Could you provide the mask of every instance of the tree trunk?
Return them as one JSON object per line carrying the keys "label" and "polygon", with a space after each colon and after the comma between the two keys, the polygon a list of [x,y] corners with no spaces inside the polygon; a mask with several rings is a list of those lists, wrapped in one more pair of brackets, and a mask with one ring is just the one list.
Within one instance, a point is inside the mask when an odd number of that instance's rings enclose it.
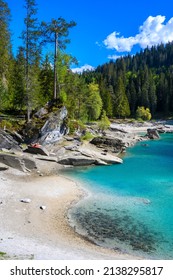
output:
{"label": "tree trunk", "polygon": [[56,67],[57,61],[57,56],[58,40],[58,35],[56,31],[55,33],[55,46],[54,61],[54,99],[57,100],[57,71],[56,69],[57,65]]}

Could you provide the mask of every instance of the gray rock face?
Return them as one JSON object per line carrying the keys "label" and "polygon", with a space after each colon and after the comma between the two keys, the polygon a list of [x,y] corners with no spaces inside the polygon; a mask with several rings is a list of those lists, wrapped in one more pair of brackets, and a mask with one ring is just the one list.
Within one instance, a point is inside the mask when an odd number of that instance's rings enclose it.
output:
{"label": "gray rock face", "polygon": [[0,171],[4,171],[8,169],[8,166],[4,165],[6,164],[0,163]]}
{"label": "gray rock face", "polygon": [[43,107],[44,108],[42,108],[38,111],[35,113],[35,115],[37,118],[41,118],[45,115],[48,114],[48,110],[47,109]]}
{"label": "gray rock face", "polygon": [[39,146],[41,147],[27,146],[29,147],[25,150],[23,151],[25,152],[33,154],[38,154],[46,156],[49,156],[49,152],[47,151],[45,147]]}
{"label": "gray rock face", "polygon": [[76,166],[80,166],[97,165],[103,165],[112,164],[123,163],[122,159],[119,158],[110,154],[103,155],[99,152],[95,152],[90,150],[85,150],[86,149],[79,151],[79,152],[67,155],[57,161],[59,164]]}
{"label": "gray rock face", "polygon": [[44,145],[46,144],[50,144],[56,142],[60,140],[62,136],[68,133],[68,129],[65,123],[65,120],[67,116],[67,111],[66,107],[62,107],[60,110],[55,113],[52,114],[46,122],[42,128],[40,134],[41,132],[41,136],[38,142]]}
{"label": "gray rock face", "polygon": [[65,165],[81,166],[86,166],[90,165],[95,164],[95,159],[79,156],[75,156],[77,157],[67,157],[59,160],[58,163]]}
{"label": "gray rock face", "polygon": [[10,150],[11,149],[21,150],[21,147],[20,149],[19,144],[14,138],[14,137],[5,131],[1,129],[0,130],[0,149],[4,149],[3,148]]}
{"label": "gray rock face", "polygon": [[160,137],[158,132],[157,129],[147,129],[147,137],[150,139],[159,139]]}
{"label": "gray rock face", "polygon": [[124,142],[123,144],[122,140],[114,138],[110,139],[112,138],[102,137],[96,137],[92,139],[90,143],[96,145],[96,146],[104,149],[105,148],[111,148],[117,152],[121,152],[124,147]]}
{"label": "gray rock face", "polygon": [[32,170],[37,168],[35,163],[36,162],[30,159],[25,158],[21,156],[19,156],[8,154],[0,154],[0,162],[5,165],[19,170],[25,172]]}

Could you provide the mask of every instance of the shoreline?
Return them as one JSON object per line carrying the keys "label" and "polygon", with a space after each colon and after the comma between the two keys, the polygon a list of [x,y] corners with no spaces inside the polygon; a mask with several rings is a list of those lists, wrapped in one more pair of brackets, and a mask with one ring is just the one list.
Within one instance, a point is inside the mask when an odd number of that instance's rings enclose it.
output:
{"label": "shoreline", "polygon": [[[23,173],[11,169],[0,174],[0,186],[2,195],[0,209],[0,252],[7,253],[0,259],[33,259],[37,260],[54,259],[60,260],[95,259],[136,259],[136,256],[132,256],[111,250],[98,246],[75,232],[68,222],[68,210],[84,196],[83,189],[78,186],[74,181],[63,176],[55,176],[55,175],[31,178],[30,175],[23,175]],[[19,200],[26,198],[32,199],[30,203],[23,203]],[[41,210],[40,205],[45,205],[47,209]]]}
{"label": "shoreline", "polygon": [[[83,186],[61,174],[57,171],[64,168],[55,163],[40,161],[38,159],[40,173],[25,173],[12,168],[5,171],[0,171],[0,190],[1,194],[0,201],[0,252],[6,253],[1,259],[51,259],[63,260],[68,259],[74,260],[91,259],[119,259],[124,260],[143,259],[142,257],[131,255],[99,246],[76,232],[70,225],[68,218],[68,211],[88,193]],[[141,132],[141,128],[136,128],[129,126],[128,133],[137,134]],[[19,200],[27,198],[31,199],[30,203],[23,203]],[[41,210],[39,206],[45,206],[47,209]],[[40,174],[45,174],[41,178]],[[126,130],[127,132],[127,126],[124,126]],[[144,133],[148,127],[146,126]]]}

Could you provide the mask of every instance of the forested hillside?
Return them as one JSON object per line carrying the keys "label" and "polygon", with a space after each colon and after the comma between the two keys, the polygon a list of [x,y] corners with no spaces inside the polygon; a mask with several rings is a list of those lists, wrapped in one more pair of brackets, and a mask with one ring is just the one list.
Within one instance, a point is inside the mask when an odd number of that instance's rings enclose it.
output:
{"label": "forested hillside", "polygon": [[[149,108],[153,117],[157,114],[167,116],[173,112],[173,43],[171,42],[165,45],[154,46],[150,49],[146,49],[135,55],[129,55],[97,67],[94,71],[81,74],[74,73],[69,69],[76,59],[65,52],[66,46],[69,42],[69,30],[77,24],[73,21],[67,22],[62,18],[52,19],[51,22],[38,22],[37,15],[37,6],[35,0],[24,0],[26,13],[23,19],[24,23],[24,29],[21,35],[22,42],[15,54],[13,48],[13,43],[11,38],[10,23],[13,19],[9,8],[6,1],[0,0],[0,107],[0,114],[21,114],[26,116],[26,120],[29,121],[33,113],[50,101],[54,100],[58,107],[65,105],[67,108],[69,118],[79,120],[83,122],[93,120],[97,120],[105,116],[105,112],[108,117],[135,117],[137,108],[142,106]],[[50,53],[45,53],[45,46],[49,45]]]}
{"label": "forested hillside", "polygon": [[167,115],[171,112],[173,112],[173,43],[171,42],[165,45],[153,46],[151,49],[147,48],[133,56],[130,55],[117,59],[116,62],[111,61],[103,65],[97,67],[94,73],[85,73],[84,76],[87,82],[91,81],[94,77],[99,84],[100,93],[103,101],[103,107],[106,111],[108,116],[135,116],[138,106],[144,106],[145,108],[149,108],[153,116],[157,113]]}

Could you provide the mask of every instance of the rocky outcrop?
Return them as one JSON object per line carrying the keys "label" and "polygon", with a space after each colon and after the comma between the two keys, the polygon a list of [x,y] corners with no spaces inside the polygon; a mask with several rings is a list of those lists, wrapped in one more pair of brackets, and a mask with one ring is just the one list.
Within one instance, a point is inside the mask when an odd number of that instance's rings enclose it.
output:
{"label": "rocky outcrop", "polygon": [[123,161],[122,159],[109,153],[110,152],[104,152],[104,153],[99,149],[90,143],[84,143],[84,144],[77,147],[75,151],[71,150],[67,150],[67,151],[63,156],[61,155],[58,157],[57,162],[64,165],[80,166],[95,165],[102,165],[113,164],[122,163]]}
{"label": "rocky outcrop", "polygon": [[100,136],[101,137],[96,137],[91,140],[90,143],[94,145],[99,148],[106,149],[110,148],[112,152],[121,153],[124,149],[125,145],[121,139],[113,138],[102,137]]}
{"label": "rocky outcrop", "polygon": [[8,169],[8,166],[2,163],[0,163],[0,171],[4,171]]}
{"label": "rocky outcrop", "polygon": [[47,106],[48,107],[42,108],[37,112],[29,123],[26,123],[24,127],[22,128],[21,132],[22,136],[23,134],[24,142],[28,144],[38,143],[43,145],[52,144],[62,139],[62,136],[68,133],[68,129],[66,123],[67,111],[66,107],[63,107],[59,109],[53,110],[53,106],[51,109]]}
{"label": "rocky outcrop", "polygon": [[39,143],[43,145],[50,144],[52,144],[58,141],[62,138],[62,136],[67,134],[68,133],[68,129],[66,123],[67,111],[66,107],[63,107],[56,112],[51,114],[43,126],[40,131],[40,137],[38,140]]}
{"label": "rocky outcrop", "polygon": [[5,165],[21,171],[26,172],[33,170],[37,168],[34,160],[20,156],[10,154],[0,153],[0,163],[1,163]]}
{"label": "rocky outcrop", "polygon": [[102,152],[102,150],[95,148],[97,147],[92,147],[92,144],[89,143],[88,145],[84,145],[79,148],[80,153],[84,156],[94,158],[95,160],[95,164],[105,165],[106,164],[112,164],[123,163],[123,160],[120,158],[111,154],[108,152]]}
{"label": "rocky outcrop", "polygon": [[16,139],[15,139],[14,135],[10,134],[5,131],[1,129],[0,130],[0,147],[1,151],[3,149],[11,150],[12,149],[17,150],[21,150],[20,146],[19,145],[19,141],[16,140],[17,138],[17,133],[16,135]]}
{"label": "rocky outcrop", "polygon": [[159,139],[160,137],[158,132],[157,129],[147,129],[147,137],[150,139]]}
{"label": "rocky outcrop", "polygon": [[81,166],[86,166],[90,165],[95,164],[95,159],[91,158],[89,158],[82,156],[84,157],[80,156],[74,156],[76,157],[69,156],[71,157],[66,157],[62,159],[61,159],[57,162],[60,164],[66,165]]}
{"label": "rocky outcrop", "polygon": [[23,151],[25,152],[33,154],[37,154],[47,156],[49,156],[49,153],[46,148],[40,145],[30,145]]}

